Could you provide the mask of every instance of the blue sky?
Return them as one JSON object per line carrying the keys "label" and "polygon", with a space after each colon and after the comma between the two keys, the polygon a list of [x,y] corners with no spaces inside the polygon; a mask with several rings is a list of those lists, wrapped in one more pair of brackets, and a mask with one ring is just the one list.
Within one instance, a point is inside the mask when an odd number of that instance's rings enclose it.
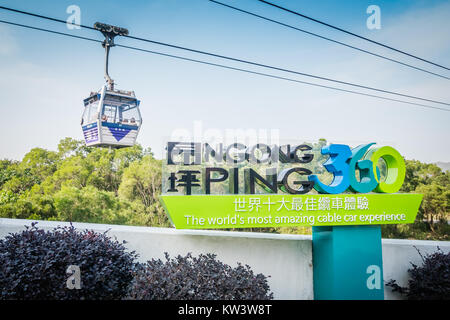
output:
{"label": "blue sky", "polygon": [[[392,145],[408,158],[429,162],[450,161],[450,150],[448,146],[450,113],[312,87],[128,50],[116,47],[112,49],[110,72],[119,89],[133,89],[140,100],[144,123],[138,140],[143,146],[152,148],[157,156],[161,155],[165,139],[177,129],[193,130],[194,121],[202,121],[203,129],[278,129],[282,139],[315,140],[322,137],[332,141],[354,144],[373,141],[381,145]],[[99,21],[128,28],[131,35],[179,45],[375,87],[450,102],[449,81],[445,80],[327,42],[217,5],[206,0],[111,1],[0,1],[1,5],[63,19],[67,18],[66,8],[73,3],[81,8],[81,24],[91,25]],[[54,150],[59,140],[65,137],[82,138],[80,123],[83,98],[103,85],[103,48],[98,44],[0,24],[0,95],[3,124],[0,128],[0,158],[21,159],[26,152],[37,146]],[[450,1],[297,1],[277,0],[276,3],[436,62],[450,65]],[[423,63],[270,7],[254,0],[223,0],[223,2],[329,37],[449,76],[450,72]],[[118,37],[117,43],[270,73],[322,84],[328,83],[247,66]],[[101,39],[101,34],[88,30],[68,30],[65,25],[0,10],[0,19]],[[369,30],[366,26],[366,8],[373,3],[381,8],[381,30]]]}

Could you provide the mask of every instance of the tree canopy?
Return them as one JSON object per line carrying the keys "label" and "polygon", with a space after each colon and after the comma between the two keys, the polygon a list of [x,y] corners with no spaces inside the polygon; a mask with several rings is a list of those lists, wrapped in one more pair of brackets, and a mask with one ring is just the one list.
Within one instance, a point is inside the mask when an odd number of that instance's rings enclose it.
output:
{"label": "tree canopy", "polygon": [[150,149],[144,149],[139,145],[122,149],[86,148],[84,142],[68,138],[60,140],[57,151],[50,151],[40,148],[35,148],[28,152],[20,162],[5,160],[0,161],[0,217],[70,221],[119,224],[171,226],[159,201],[161,174],[161,162],[153,157]]}
{"label": "tree canopy", "polygon": [[[139,145],[123,149],[87,148],[84,142],[70,138],[60,140],[56,152],[34,147],[20,161],[0,160],[0,217],[11,218],[51,220],[167,227],[171,225],[158,198],[161,193],[161,160],[155,159],[150,149],[145,149]],[[449,240],[450,231],[448,221],[450,217],[450,171],[443,171],[434,164],[428,164],[415,160],[406,160],[406,179],[400,192],[422,193],[424,197],[415,223],[411,225],[382,225],[382,237]],[[310,233],[312,228],[300,227],[276,228],[253,229],[249,231],[293,233]],[[318,147],[326,144],[326,139],[320,139]]]}

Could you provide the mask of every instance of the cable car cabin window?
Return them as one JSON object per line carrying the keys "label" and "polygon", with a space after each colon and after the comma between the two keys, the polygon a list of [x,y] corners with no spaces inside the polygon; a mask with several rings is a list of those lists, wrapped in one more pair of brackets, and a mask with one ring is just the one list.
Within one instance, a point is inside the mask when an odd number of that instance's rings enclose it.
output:
{"label": "cable car cabin window", "polygon": [[98,101],[96,101],[89,104],[85,107],[84,112],[82,118],[82,125],[90,124],[91,123],[96,122],[96,121],[98,117],[98,110],[97,112],[98,106]]}
{"label": "cable car cabin window", "polygon": [[137,107],[137,105],[131,104],[125,104],[118,106],[108,105],[104,105],[102,114],[101,119],[104,122],[117,123],[129,125],[140,126],[141,122],[141,117]]}
{"label": "cable car cabin window", "polygon": [[101,119],[103,122],[107,122],[114,123],[118,122],[117,109],[117,107],[116,106],[108,105],[104,105]]}
{"label": "cable car cabin window", "polygon": [[141,122],[141,117],[139,112],[137,106],[128,105],[126,106],[121,107],[122,123],[127,123],[125,124],[140,126]]}

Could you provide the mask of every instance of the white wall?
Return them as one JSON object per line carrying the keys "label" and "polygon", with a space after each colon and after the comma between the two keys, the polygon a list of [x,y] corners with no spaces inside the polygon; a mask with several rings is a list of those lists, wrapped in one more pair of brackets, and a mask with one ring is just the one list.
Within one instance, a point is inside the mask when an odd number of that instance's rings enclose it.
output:
{"label": "white wall", "polygon": [[[126,246],[131,250],[135,250],[140,256],[141,262],[155,258],[164,258],[164,252],[168,252],[172,256],[191,252],[195,255],[202,253],[216,253],[219,260],[235,267],[237,262],[250,265],[254,272],[272,276],[268,280],[275,299],[313,299],[312,236],[216,231],[186,230],[97,224],[73,223],[77,229],[90,229],[101,232],[109,230],[108,235],[117,237],[118,241],[127,240]],[[406,285],[408,278],[407,271],[411,266],[409,261],[421,265],[421,258],[413,246],[417,247],[423,254],[427,252],[435,252],[438,245],[444,252],[450,251],[450,242],[382,239],[384,280],[396,279],[400,285]],[[30,225],[32,220],[8,219],[0,218],[0,239],[12,232],[18,232],[24,229],[24,225]],[[44,229],[52,229],[59,225],[70,225],[64,222],[39,221],[38,226]],[[397,294],[391,293],[391,288],[385,288],[385,299],[398,299],[402,297]]]}

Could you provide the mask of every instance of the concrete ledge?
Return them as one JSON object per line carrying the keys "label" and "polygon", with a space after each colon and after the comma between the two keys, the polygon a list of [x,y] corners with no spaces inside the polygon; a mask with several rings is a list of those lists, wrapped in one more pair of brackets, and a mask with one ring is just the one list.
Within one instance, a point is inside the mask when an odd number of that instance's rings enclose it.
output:
{"label": "concrete ledge", "polygon": [[[210,230],[196,230],[186,229],[164,228],[138,226],[116,225],[89,223],[73,222],[72,225],[76,228],[82,230],[86,229],[99,231],[103,231],[137,232],[157,234],[174,235],[212,236],[217,237],[250,238],[265,239],[288,240],[308,240],[312,241],[312,235],[306,235],[282,234],[269,233],[249,232]],[[38,222],[37,226],[44,229],[49,228],[54,228],[57,226],[70,226],[71,222],[55,221],[51,221],[15,219],[0,218],[0,228],[4,226],[9,228],[16,227],[21,231],[25,225],[30,226],[32,222]]]}

